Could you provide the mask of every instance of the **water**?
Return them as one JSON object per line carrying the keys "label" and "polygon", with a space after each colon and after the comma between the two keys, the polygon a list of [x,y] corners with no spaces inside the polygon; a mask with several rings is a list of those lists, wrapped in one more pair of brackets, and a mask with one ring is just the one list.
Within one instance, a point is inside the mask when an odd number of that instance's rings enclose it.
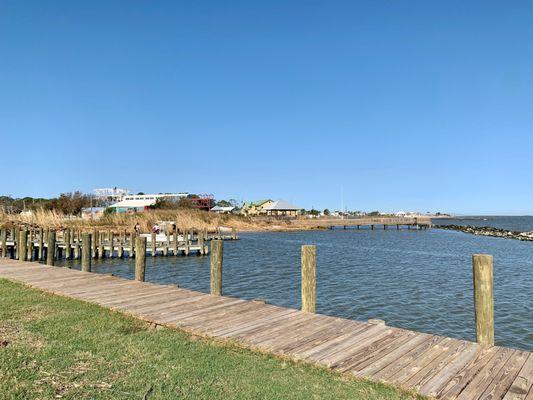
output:
{"label": "water", "polygon": [[[459,232],[439,230],[371,230],[364,229],[281,233],[242,233],[239,241],[224,242],[224,260],[223,285],[224,294],[246,299],[262,298],[273,304],[294,308],[300,308],[300,245],[305,244],[317,244],[317,312],[330,315],[360,320],[375,318],[383,319],[392,326],[475,341],[471,255],[475,253],[488,253],[494,255],[496,344],[533,351],[533,243],[471,235]],[[171,257],[147,257],[147,281],[168,284],[179,283],[180,287],[209,292],[209,256]],[[110,273],[130,279],[134,278],[134,260],[107,259],[94,262],[93,271],[101,273]],[[73,262],[75,268],[79,267],[78,262]]]}
{"label": "water", "polygon": [[510,231],[528,232],[533,231],[533,216],[474,216],[470,217],[464,216],[464,217],[436,219],[432,222],[437,225],[462,225],[464,226],[468,225],[480,227],[489,226],[501,229],[512,230]]}

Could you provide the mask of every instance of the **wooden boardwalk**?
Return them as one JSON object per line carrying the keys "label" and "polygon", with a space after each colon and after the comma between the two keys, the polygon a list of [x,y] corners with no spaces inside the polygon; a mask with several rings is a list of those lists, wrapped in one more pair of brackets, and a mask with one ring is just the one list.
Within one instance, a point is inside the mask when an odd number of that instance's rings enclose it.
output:
{"label": "wooden boardwalk", "polygon": [[153,323],[181,329],[200,335],[224,340],[231,339],[244,346],[325,366],[337,371],[376,381],[385,381],[396,386],[439,398],[469,400],[480,399],[533,400],[533,353],[500,347],[484,349],[475,343],[374,324],[309,313],[236,298],[215,296],[175,287],[135,281],[104,275],[5,259],[0,259],[0,277],[15,280],[45,291],[98,304],[104,307],[125,313]]}

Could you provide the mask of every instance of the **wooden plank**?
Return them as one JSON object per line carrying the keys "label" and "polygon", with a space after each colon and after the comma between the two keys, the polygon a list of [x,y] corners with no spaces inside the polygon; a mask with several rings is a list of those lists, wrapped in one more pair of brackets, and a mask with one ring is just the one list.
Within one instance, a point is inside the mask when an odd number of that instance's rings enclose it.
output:
{"label": "wooden plank", "polygon": [[429,335],[429,337],[419,345],[411,350],[407,353],[402,356],[395,359],[394,362],[385,367],[379,371],[371,375],[375,379],[385,380],[399,371],[403,368],[408,365],[426,351],[439,343],[445,339],[442,337]]}
{"label": "wooden plank", "polygon": [[465,351],[458,355],[443,368],[424,382],[420,382],[420,387],[418,391],[422,394],[427,396],[436,397],[439,392],[445,384],[451,381],[462,369],[476,358],[482,349],[471,342],[471,346]]}
{"label": "wooden plank", "polygon": [[360,333],[366,331],[372,327],[368,325],[357,325],[353,328],[344,333],[338,336],[334,337],[328,338],[321,344],[313,347],[306,350],[299,351],[297,354],[297,358],[307,359],[308,358],[316,361],[329,354],[340,344],[351,338],[355,337]]}
{"label": "wooden plank", "polygon": [[464,341],[458,341],[452,338],[452,343],[448,349],[430,361],[430,362],[423,366],[422,363],[412,368],[416,371],[412,376],[401,384],[401,385],[410,389],[418,389],[429,380],[438,374],[441,370],[446,369],[455,358],[462,354],[466,354],[468,349],[472,349],[471,354],[475,355],[475,346],[471,343]]}
{"label": "wooden plank", "polygon": [[528,359],[527,360],[510,387],[503,400],[525,400],[528,393],[533,395],[533,354],[529,353]]}
{"label": "wooden plank", "polygon": [[242,324],[238,324],[233,327],[216,330],[213,331],[213,335],[223,338],[231,337],[235,338],[246,333],[253,333],[271,326],[274,326],[284,320],[292,318],[297,312],[296,310],[275,310],[272,314],[266,315],[259,319],[252,321],[248,321]]}
{"label": "wooden plank", "polygon": [[340,343],[322,356],[312,356],[311,358],[324,364],[329,367],[349,357],[360,349],[378,340],[387,335],[390,335],[393,331],[388,327],[377,325],[372,325],[367,329],[355,334],[351,337]]}
{"label": "wooden plank", "polygon": [[491,384],[481,396],[481,398],[488,399],[502,399],[508,391],[524,365],[529,355],[527,352],[517,350],[514,353],[500,371],[494,378]]}
{"label": "wooden plank", "polygon": [[395,329],[388,335],[384,336],[380,339],[373,342],[366,346],[357,350],[344,359],[331,365],[332,368],[341,371],[345,371],[367,359],[378,352],[382,354],[385,349],[390,349],[390,351],[408,339],[411,335],[406,331],[399,329]]}
{"label": "wooden plank", "polygon": [[499,348],[495,347],[489,348],[482,348],[477,352],[476,357],[444,385],[438,390],[436,397],[447,399],[455,399],[457,396],[473,378],[496,354]]}
{"label": "wooden plank", "polygon": [[485,391],[492,381],[495,375],[499,372],[514,353],[516,351],[512,349],[499,348],[494,356],[477,374],[466,386],[457,397],[457,400],[470,400],[479,398],[484,391]]}
{"label": "wooden plank", "polygon": [[336,367],[340,372],[349,372],[353,374],[371,365],[375,365],[377,361],[386,359],[392,352],[400,348],[417,336],[417,333],[403,330],[399,330],[400,334],[390,342],[377,345],[375,350],[367,353],[360,352],[355,354],[350,360]]}
{"label": "wooden plank", "polygon": [[323,343],[328,339],[332,339],[354,329],[354,324],[350,321],[338,318],[334,318],[328,328],[322,331],[319,331],[305,339],[283,347],[280,351],[290,354],[297,354],[311,348],[313,348]]}

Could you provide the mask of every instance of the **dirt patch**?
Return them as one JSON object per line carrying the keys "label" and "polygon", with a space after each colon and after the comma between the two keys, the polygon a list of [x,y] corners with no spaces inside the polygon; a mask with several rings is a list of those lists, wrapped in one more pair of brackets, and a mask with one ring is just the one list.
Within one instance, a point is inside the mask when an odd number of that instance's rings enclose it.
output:
{"label": "dirt patch", "polygon": [[22,325],[14,323],[5,322],[0,324],[0,347],[15,346],[21,346],[28,347],[35,350],[43,348],[46,344],[46,340],[41,336],[25,329]]}

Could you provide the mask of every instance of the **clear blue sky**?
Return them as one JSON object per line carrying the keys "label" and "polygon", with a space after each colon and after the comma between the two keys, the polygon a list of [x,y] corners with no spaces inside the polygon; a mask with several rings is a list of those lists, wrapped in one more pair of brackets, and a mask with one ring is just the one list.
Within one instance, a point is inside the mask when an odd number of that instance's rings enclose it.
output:
{"label": "clear blue sky", "polygon": [[303,207],[340,208],[341,187],[348,209],[446,211],[461,213],[533,213],[533,6],[532,2],[325,1],[185,1],[0,1],[0,127],[2,174],[1,193],[16,196],[52,196],[61,192],[115,186],[146,192],[184,191],[215,194],[216,198],[283,198]]}

